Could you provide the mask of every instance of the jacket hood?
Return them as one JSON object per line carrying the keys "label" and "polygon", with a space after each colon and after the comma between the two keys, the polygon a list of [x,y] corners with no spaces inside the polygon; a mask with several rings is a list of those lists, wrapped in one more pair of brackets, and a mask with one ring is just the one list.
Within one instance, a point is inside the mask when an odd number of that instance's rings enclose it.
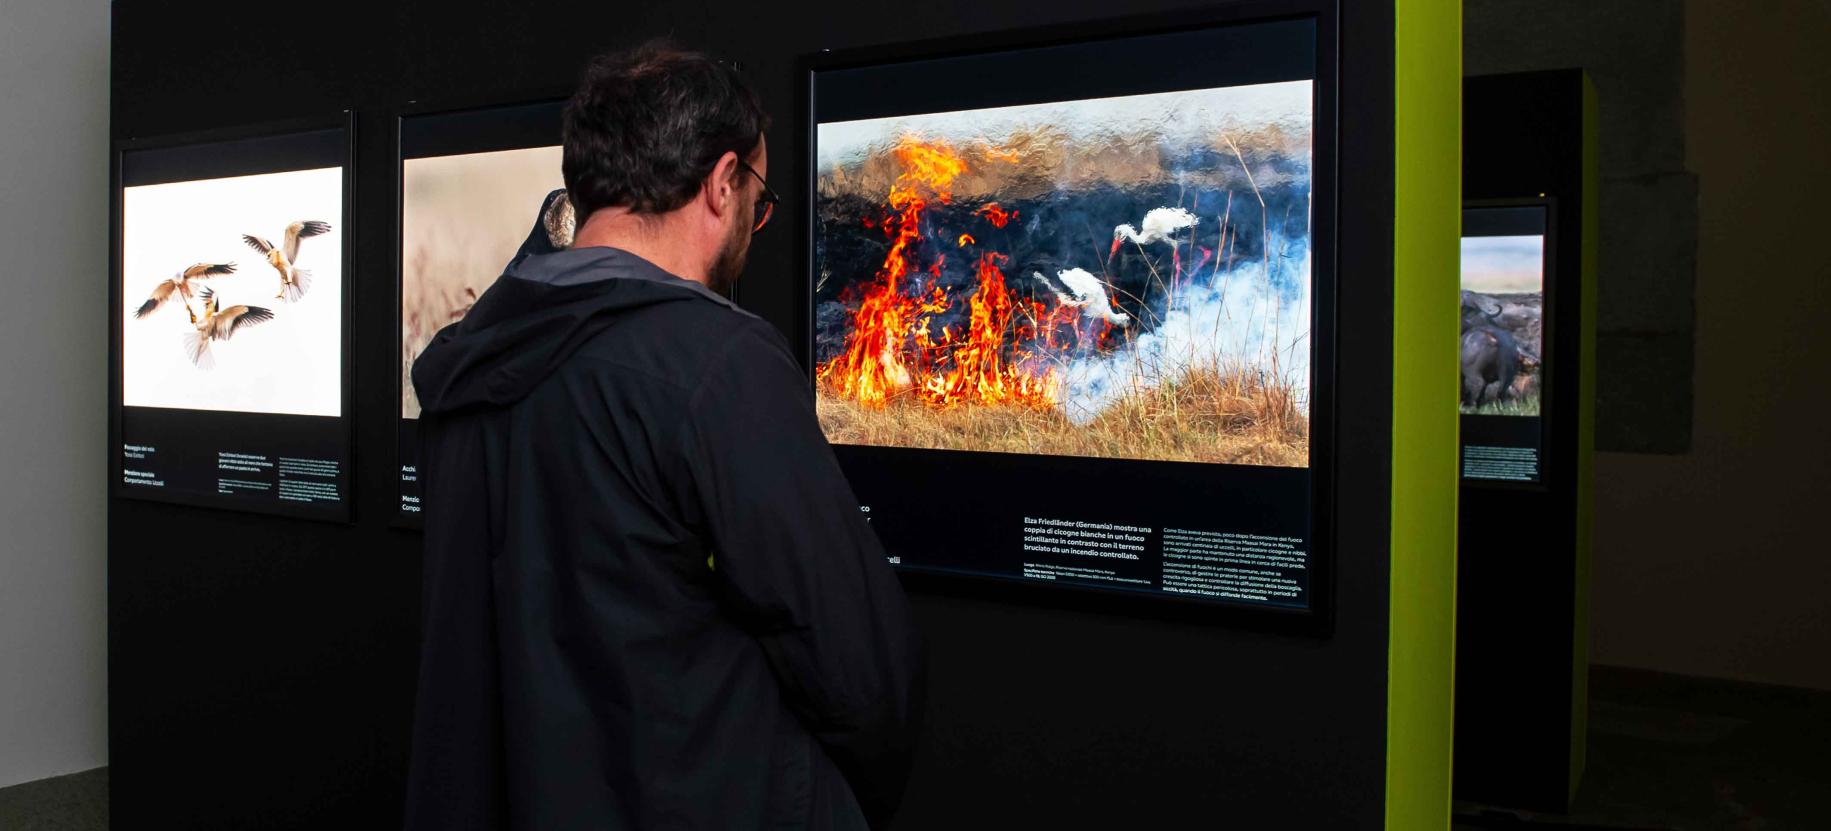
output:
{"label": "jacket hood", "polygon": [[506,407],[522,399],[588,341],[632,312],[670,302],[714,302],[743,313],[729,300],[692,281],[672,275],[639,256],[613,247],[588,247],[555,252],[539,219],[529,238],[495,284],[480,297],[463,320],[440,331],[412,365],[411,378],[424,414],[438,414],[476,408]]}

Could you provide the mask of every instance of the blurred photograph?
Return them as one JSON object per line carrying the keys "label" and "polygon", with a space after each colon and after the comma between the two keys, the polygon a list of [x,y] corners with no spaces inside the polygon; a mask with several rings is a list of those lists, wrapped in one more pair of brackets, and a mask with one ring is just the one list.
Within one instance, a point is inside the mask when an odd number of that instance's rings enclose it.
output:
{"label": "blurred photograph", "polygon": [[1461,412],[1465,414],[1516,416],[1540,415],[1543,321],[1544,237],[1539,235],[1464,237],[1461,244],[1461,315],[1459,351]]}
{"label": "blurred photograph", "polygon": [[540,212],[546,195],[563,187],[560,146],[408,159],[403,166],[401,265],[401,417],[416,420],[420,410],[410,378],[412,364],[439,330],[462,319],[475,301],[494,283],[528,234],[530,220]]}

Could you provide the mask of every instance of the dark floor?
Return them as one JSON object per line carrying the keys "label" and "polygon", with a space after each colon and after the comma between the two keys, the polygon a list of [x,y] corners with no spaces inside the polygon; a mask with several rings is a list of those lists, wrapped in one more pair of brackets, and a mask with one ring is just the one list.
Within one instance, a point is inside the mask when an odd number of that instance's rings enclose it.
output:
{"label": "dark floor", "polygon": [[1831,693],[1605,667],[1593,667],[1590,680],[1591,708],[1587,771],[1569,816],[1525,816],[1529,824],[1491,813],[1478,823],[1470,816],[1476,806],[1460,806],[1457,829],[1654,829],[1680,831],[1774,831],[1831,829]]}
{"label": "dark floor", "polygon": [[89,771],[0,788],[0,831],[105,831],[109,828],[108,767],[101,767]]}
{"label": "dark floor", "polygon": [[[1670,831],[1748,831],[1831,830],[1831,692],[1810,691],[1596,666],[1592,671],[1588,773],[1568,816],[1527,815],[1459,804],[1456,831],[1620,829]],[[109,827],[108,768],[0,789],[0,831],[104,831]]]}

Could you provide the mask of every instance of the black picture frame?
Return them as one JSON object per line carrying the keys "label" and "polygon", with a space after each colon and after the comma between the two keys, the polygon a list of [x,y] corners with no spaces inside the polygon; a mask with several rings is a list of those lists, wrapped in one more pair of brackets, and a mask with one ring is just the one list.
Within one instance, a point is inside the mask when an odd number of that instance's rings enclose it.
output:
{"label": "black picture frame", "polygon": [[[354,311],[359,282],[354,271],[359,232],[356,226],[358,155],[357,111],[348,108],[339,113],[221,128],[111,140],[108,232],[110,251],[109,290],[109,493],[111,497],[343,524],[356,522],[358,454],[355,440]],[[335,510],[303,511],[270,504],[224,500],[178,492],[129,487],[123,483],[124,367],[123,306],[125,158],[136,152],[172,150],[341,130],[342,203],[340,216],[342,285],[340,319],[341,376],[339,417],[342,436],[342,492]]]}
{"label": "black picture frame", "polygon": [[[815,363],[813,314],[815,189],[818,176],[815,149],[815,74],[828,71],[1226,27],[1304,19],[1315,22],[1312,153],[1311,397],[1309,603],[1304,609],[1081,586],[1067,587],[1009,578],[897,569],[901,580],[910,590],[996,602],[1009,602],[1103,614],[1179,621],[1322,638],[1330,636],[1335,626],[1337,433],[1336,392],[1339,186],[1340,5],[1332,0],[1256,0],[1213,8],[1163,14],[1150,14],[987,33],[968,37],[895,43],[804,54],[796,60],[794,141],[806,174],[799,183],[781,189],[802,203],[793,210],[797,236],[793,308],[796,344],[811,387]],[[911,453],[951,454],[963,452],[906,450]],[[1201,463],[1151,462],[1166,465],[1193,465]]]}
{"label": "black picture frame", "polygon": [[[528,128],[525,123],[517,125],[489,124],[491,117],[513,113],[524,115],[541,110],[555,120],[554,145],[561,143],[556,123],[571,92],[552,88],[512,99],[492,98],[462,98],[411,102],[394,113],[392,146],[394,150],[392,261],[392,349],[398,362],[404,339],[404,220],[406,164],[411,159],[546,146],[519,142],[518,138]],[[394,424],[391,477],[395,491],[388,525],[398,529],[416,531],[423,527],[421,514],[404,510],[406,491],[402,475],[409,456],[405,448],[411,428],[399,411],[405,387],[397,365],[389,385],[393,391],[391,417]],[[438,152],[422,153],[408,148],[409,124],[422,120],[455,122],[472,119],[469,136],[459,137]]]}
{"label": "black picture frame", "polygon": [[1546,195],[1500,198],[1466,199],[1462,205],[1465,219],[1469,212],[1490,209],[1533,208],[1543,210],[1544,220],[1541,289],[1542,343],[1540,349],[1540,415],[1536,416],[1538,443],[1536,450],[1538,481],[1516,481],[1464,476],[1461,458],[1468,434],[1467,419],[1496,417],[1461,414],[1458,422],[1464,425],[1458,443],[1458,477],[1461,485],[1505,491],[1545,492],[1556,474],[1557,462],[1551,450],[1556,430],[1555,419],[1551,417],[1558,388],[1554,379],[1557,371],[1556,350],[1551,347],[1558,342],[1558,294],[1559,220],[1557,198]]}

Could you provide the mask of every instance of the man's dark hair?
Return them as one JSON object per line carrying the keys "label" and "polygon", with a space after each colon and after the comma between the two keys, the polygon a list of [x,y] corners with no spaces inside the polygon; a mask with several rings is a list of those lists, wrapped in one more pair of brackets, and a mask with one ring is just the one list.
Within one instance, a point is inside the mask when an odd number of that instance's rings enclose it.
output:
{"label": "man's dark hair", "polygon": [[654,40],[633,49],[599,55],[588,64],[579,87],[564,111],[562,172],[580,227],[595,209],[623,206],[639,214],[667,213],[687,203],[727,150],[744,160],[756,149],[769,122],[755,93],[733,66],[665,40]]}

